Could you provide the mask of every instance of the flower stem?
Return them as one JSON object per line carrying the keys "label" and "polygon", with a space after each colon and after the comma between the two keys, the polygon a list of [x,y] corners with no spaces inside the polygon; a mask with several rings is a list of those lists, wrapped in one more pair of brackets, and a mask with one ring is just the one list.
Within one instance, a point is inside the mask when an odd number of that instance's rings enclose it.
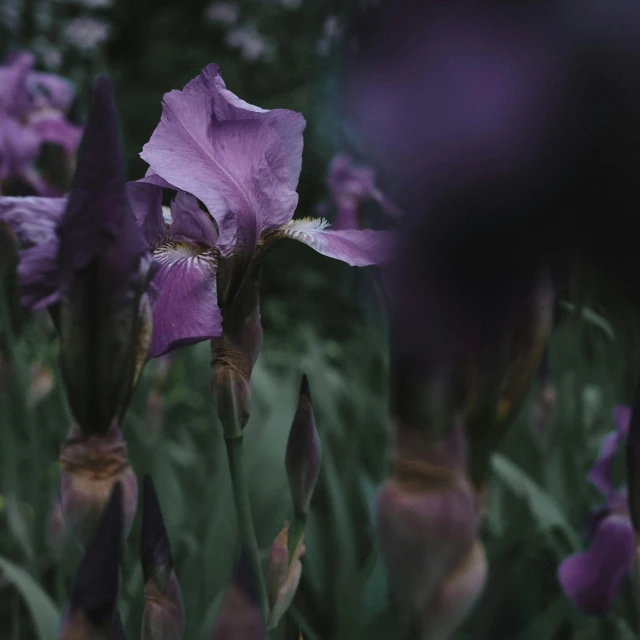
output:
{"label": "flower stem", "polygon": [[269,613],[267,592],[259,554],[257,540],[251,512],[248,490],[245,474],[244,464],[243,435],[238,435],[225,438],[226,447],[233,493],[237,516],[241,543],[245,545],[249,551],[256,581],[261,612],[266,622]]}

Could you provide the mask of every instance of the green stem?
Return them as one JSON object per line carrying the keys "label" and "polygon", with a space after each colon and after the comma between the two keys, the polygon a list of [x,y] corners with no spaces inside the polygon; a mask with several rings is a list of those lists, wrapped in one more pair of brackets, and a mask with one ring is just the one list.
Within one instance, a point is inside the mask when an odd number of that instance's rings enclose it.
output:
{"label": "green stem", "polygon": [[228,461],[241,542],[248,549],[256,581],[261,611],[265,620],[267,620],[269,611],[267,591],[258,550],[258,546],[252,517],[243,461],[244,454],[243,447],[243,435],[239,435],[231,437],[225,437]]}

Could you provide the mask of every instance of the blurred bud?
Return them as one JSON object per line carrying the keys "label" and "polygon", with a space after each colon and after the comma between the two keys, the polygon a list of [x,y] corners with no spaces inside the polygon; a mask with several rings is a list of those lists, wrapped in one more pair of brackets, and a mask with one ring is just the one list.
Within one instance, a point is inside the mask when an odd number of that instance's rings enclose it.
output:
{"label": "blurred bud", "polygon": [[466,555],[474,544],[479,524],[480,508],[476,491],[466,476],[463,426],[458,422],[444,443],[429,443],[423,430],[399,428],[397,434],[397,454],[395,466],[395,476],[379,489],[376,504],[376,519],[379,544],[384,558],[391,586],[397,598],[405,623],[409,627],[418,624],[422,614],[439,587]]}
{"label": "blurred bud", "polygon": [[27,403],[29,407],[34,407],[49,394],[53,386],[53,376],[50,369],[42,366],[39,362],[33,362],[31,368],[31,382],[28,390],[27,399]]}
{"label": "blurred bud", "polygon": [[303,375],[301,384],[298,405],[293,421],[286,449],[285,464],[292,498],[296,514],[306,514],[317,480],[320,468],[320,442],[316,428],[309,386],[307,376]]}
{"label": "blurred bud", "polygon": [[183,604],[181,592],[173,567],[171,548],[157,496],[151,477],[147,475],[144,479],[142,534],[141,545],[141,557],[145,586],[145,606],[142,627],[142,640],[178,640],[182,638],[184,625],[183,620]]}
{"label": "blurred bud", "polygon": [[136,477],[129,463],[126,444],[115,422],[104,436],[84,435],[77,427],[73,428],[69,438],[61,447],[59,459],[61,467],[59,490],[60,499],[65,521],[83,547],[91,540],[104,507],[115,483],[121,484],[123,516],[122,528],[123,540],[127,537],[131,528],[137,507],[137,484]]}
{"label": "blurred bud", "polygon": [[63,616],[56,640],[111,640],[114,617],[116,611],[120,577],[119,573],[122,535],[122,518],[123,510],[121,486],[118,482],[113,489],[95,532],[88,546],[77,573],[68,603]]}
{"label": "blurred bud", "polygon": [[254,574],[248,549],[243,547],[236,567],[233,581],[228,589],[219,611],[210,640],[267,640],[267,630],[260,610],[257,586],[257,578]]}
{"label": "blurred bud", "polygon": [[117,609],[114,615],[111,629],[109,637],[109,640],[126,640],[124,629],[120,615]]}
{"label": "blurred bud", "polygon": [[305,551],[304,538],[303,534],[299,538],[290,563],[289,561],[288,538],[289,523],[287,522],[272,545],[269,557],[269,563],[267,575],[270,612],[268,623],[268,629],[274,629],[288,609],[296,593],[302,574],[302,566],[301,559]]}
{"label": "blurred bud", "polygon": [[453,570],[442,585],[437,589],[424,613],[418,637],[422,640],[448,640],[465,619],[476,602],[484,586],[487,574],[487,562],[483,546],[480,542],[476,541],[467,554]]}

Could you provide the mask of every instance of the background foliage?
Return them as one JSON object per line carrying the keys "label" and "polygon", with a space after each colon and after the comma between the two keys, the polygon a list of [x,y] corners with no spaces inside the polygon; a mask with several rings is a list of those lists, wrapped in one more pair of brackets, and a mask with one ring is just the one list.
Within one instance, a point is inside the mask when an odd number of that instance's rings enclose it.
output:
{"label": "background foliage", "polygon": [[[311,640],[394,638],[397,621],[373,535],[372,510],[376,487],[387,474],[389,445],[387,325],[374,271],[351,270],[293,243],[267,258],[262,309],[266,344],[253,376],[253,413],[246,431],[249,483],[259,542],[265,552],[291,513],[284,469],[284,451],[301,373],[308,373],[323,449],[322,472],[312,503],[302,582],[293,606],[274,637]],[[231,3],[238,16],[233,25],[212,21],[211,5],[200,0],[70,1],[3,0],[0,51],[27,46],[39,53],[41,65],[76,79],[79,89],[77,117],[82,120],[93,73],[106,69],[115,80],[130,178],[142,177],[145,164],[136,156],[158,121],[162,93],[183,86],[207,63],[217,61],[229,88],[253,104],[299,110],[308,118],[298,215],[310,215],[326,197],[324,183],[328,159],[339,149],[354,151],[353,143],[337,118],[333,100],[340,62],[353,44],[340,38],[357,3],[253,0]],[[561,593],[554,573],[564,555],[581,548],[584,519],[600,500],[584,479],[604,433],[613,428],[612,407],[629,401],[636,378],[639,343],[635,319],[602,292],[585,296],[584,281],[569,293],[573,311],[560,305],[550,345],[551,367],[558,401],[556,422],[548,432],[536,431],[529,401],[494,457],[483,537],[490,557],[490,576],[484,596],[458,637],[478,639],[637,638],[640,625],[632,581],[628,581],[612,612],[603,620],[586,619]],[[70,425],[57,363],[58,349],[47,315],[9,319],[8,293],[2,300],[0,372],[0,640],[51,639],[80,555],[70,540],[56,542],[49,520],[57,489],[57,453]],[[157,384],[158,362],[148,364],[123,429],[137,476],[152,473],[164,512],[186,605],[186,639],[206,638],[231,572],[237,530],[220,430],[209,396],[209,346],[198,345],[176,353],[161,391],[163,410],[159,415],[149,400]],[[128,637],[138,637],[143,600],[138,518],[127,547],[121,610]],[[69,26],[82,17],[99,22],[108,36],[89,47]],[[35,401],[34,362],[51,372],[54,387],[44,399]],[[262,38],[262,53],[253,59],[230,33],[241,28]]]}

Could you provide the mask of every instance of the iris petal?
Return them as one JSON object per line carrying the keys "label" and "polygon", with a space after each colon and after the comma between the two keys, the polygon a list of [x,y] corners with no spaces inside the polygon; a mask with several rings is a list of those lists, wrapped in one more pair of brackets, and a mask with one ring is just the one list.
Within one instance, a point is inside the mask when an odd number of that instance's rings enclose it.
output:
{"label": "iris petal", "polygon": [[295,220],[283,226],[275,232],[272,237],[288,237],[304,243],[324,255],[344,262],[352,266],[365,266],[384,263],[391,258],[393,247],[393,233],[385,231],[347,229],[349,230],[328,230],[326,221],[321,220]]}
{"label": "iris petal", "polygon": [[192,344],[219,336],[222,331],[222,316],[217,303],[216,270],[217,254],[210,249],[204,250],[196,246],[185,243],[168,242],[154,250],[154,257],[160,267],[152,283],[157,289],[159,293],[153,309],[153,337],[149,357],[157,357],[176,347]]}
{"label": "iris petal", "polygon": [[558,578],[567,596],[584,612],[591,615],[604,615],[612,605],[624,579],[632,566],[635,553],[635,535],[629,518],[623,515],[610,515],[602,520],[597,529],[591,546],[586,551],[569,556],[561,564],[558,571]]}

